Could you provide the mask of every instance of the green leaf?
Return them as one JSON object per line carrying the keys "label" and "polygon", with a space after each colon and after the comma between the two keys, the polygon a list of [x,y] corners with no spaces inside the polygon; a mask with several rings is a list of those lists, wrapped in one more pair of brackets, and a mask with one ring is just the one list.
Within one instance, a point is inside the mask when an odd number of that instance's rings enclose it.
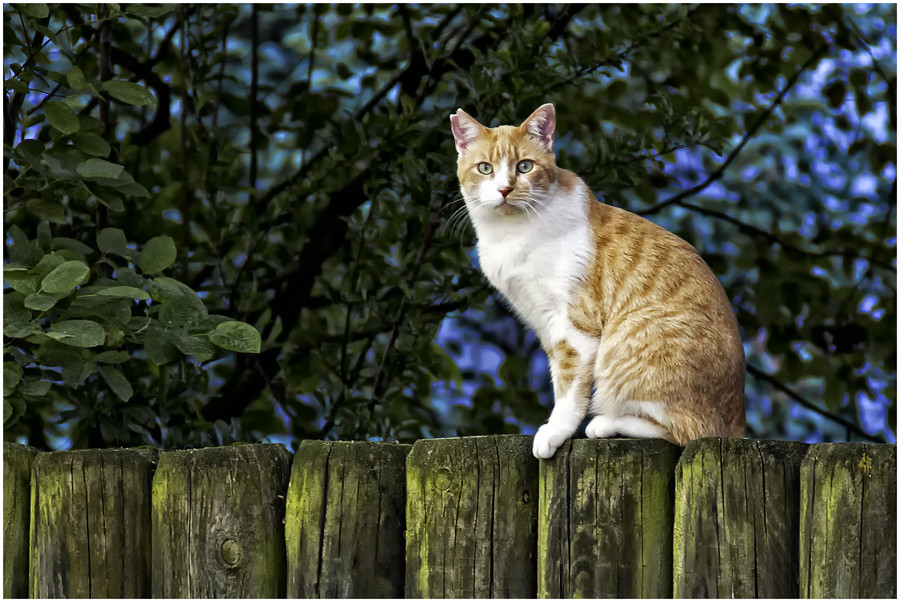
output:
{"label": "green leaf", "polygon": [[82,133],[74,137],[73,141],[76,148],[81,151],[89,155],[103,158],[108,157],[111,151],[111,147],[102,137],[92,133]]}
{"label": "green leaf", "polygon": [[141,253],[140,264],[142,272],[146,274],[152,274],[160,272],[174,263],[177,255],[174,241],[168,236],[155,237],[148,241]]}
{"label": "green leaf", "polygon": [[97,365],[92,362],[86,362],[80,356],[74,361],[67,363],[62,366],[62,376],[65,384],[69,387],[77,388],[89,377],[93,374]]}
{"label": "green leaf", "polygon": [[49,14],[49,9],[46,3],[21,3],[15,5],[16,9],[26,16],[38,19],[46,18]]}
{"label": "green leaf", "polygon": [[58,101],[49,101],[44,108],[45,114],[50,125],[65,135],[73,134],[78,131],[80,124],[76,113],[65,103]]}
{"label": "green leaf", "polygon": [[113,391],[122,401],[126,402],[133,396],[133,390],[130,384],[124,375],[117,369],[110,366],[100,366],[99,371],[102,377]]}
{"label": "green leaf", "polygon": [[4,397],[10,395],[17,387],[22,376],[21,369],[16,362],[7,361],[3,363],[3,391]]}
{"label": "green leaf", "polygon": [[113,211],[119,213],[123,212],[125,208],[123,200],[115,193],[111,191],[105,191],[102,193],[97,195],[97,199],[104,205]]}
{"label": "green leaf", "polygon": [[145,349],[151,361],[158,365],[162,365],[182,356],[177,348],[173,343],[171,333],[162,328],[157,320],[150,320],[143,332],[143,341]]}
{"label": "green leaf", "polygon": [[85,79],[82,70],[77,66],[72,65],[66,75],[66,80],[69,87],[76,92],[82,90],[85,85]]}
{"label": "green leaf", "polygon": [[150,193],[144,186],[136,182],[132,182],[123,185],[117,186],[116,190],[120,193],[129,197],[150,198]]}
{"label": "green leaf", "polygon": [[114,254],[128,258],[127,240],[124,233],[121,229],[108,227],[101,230],[97,237],[98,246],[101,252],[105,254]]}
{"label": "green leaf", "polygon": [[28,236],[17,225],[11,225],[7,230],[6,235],[12,239],[12,243],[8,248],[9,258],[13,261],[31,267],[37,264],[44,255],[43,251],[39,248],[34,240],[29,240]]}
{"label": "green leaf", "polygon": [[117,179],[124,169],[123,166],[109,162],[105,160],[96,158],[91,158],[79,164],[75,167],[75,171],[80,175],[87,178],[102,178]]}
{"label": "green leaf", "polygon": [[55,250],[62,249],[69,250],[81,255],[88,255],[94,250],[77,240],[64,237],[53,237],[51,240],[51,249]]}
{"label": "green leaf", "polygon": [[127,5],[126,13],[132,14],[148,18],[157,18],[169,14],[173,9],[173,5],[157,5],[135,4]]}
{"label": "green leaf", "polygon": [[42,380],[28,382],[21,386],[20,391],[22,394],[40,397],[46,396],[51,387],[51,382]]}
{"label": "green leaf", "polygon": [[126,104],[141,106],[155,104],[157,99],[144,87],[132,82],[116,80],[111,80],[103,83],[103,89],[108,92],[115,99]]}
{"label": "green leaf", "polygon": [[89,267],[80,261],[75,260],[64,263],[52,271],[45,277],[41,283],[41,288],[44,292],[51,293],[66,293],[70,292],[83,282],[85,281],[89,274]]}
{"label": "green leaf", "polygon": [[104,328],[96,322],[89,320],[68,320],[57,323],[51,327],[51,331],[47,333],[50,337],[64,344],[76,347],[88,348],[102,345],[105,339],[106,334]]}
{"label": "green leaf", "polygon": [[121,285],[128,286],[140,289],[144,286],[145,280],[133,270],[124,266],[123,268],[117,268],[116,273],[116,279]]}
{"label": "green leaf", "polygon": [[53,307],[57,302],[58,300],[55,296],[38,293],[30,294],[25,298],[24,304],[27,308],[43,312],[47,311]]}
{"label": "green leaf", "polygon": [[224,349],[244,353],[259,353],[261,346],[261,337],[258,331],[248,324],[236,321],[230,321],[219,324],[214,331],[208,333],[209,340],[216,345]]}
{"label": "green leaf", "polygon": [[173,336],[174,343],[179,350],[184,354],[191,357],[200,362],[204,362],[213,358],[215,354],[215,350],[208,338],[190,335],[183,330],[178,330],[173,331],[174,337]]}
{"label": "green leaf", "polygon": [[129,361],[131,357],[129,353],[125,351],[106,351],[98,354],[93,358],[95,362],[112,364],[123,363]]}
{"label": "green leaf", "polygon": [[32,315],[30,311],[24,307],[24,295],[17,292],[9,292],[4,294],[3,299],[3,309],[2,313],[3,327],[3,336],[13,338],[23,338],[42,331],[32,321]]}
{"label": "green leaf", "polygon": [[150,300],[150,296],[146,291],[130,286],[116,286],[114,287],[106,288],[96,292],[96,294],[102,296],[126,298],[144,300]]}
{"label": "green leaf", "polygon": [[16,292],[20,293],[24,296],[37,292],[38,286],[39,276],[29,271],[23,272],[19,271],[13,272],[4,272],[4,279],[7,285],[13,288]]}
{"label": "green leaf", "polygon": [[27,209],[40,218],[56,224],[66,224],[67,222],[64,209],[59,203],[40,199],[30,199],[26,204]]}

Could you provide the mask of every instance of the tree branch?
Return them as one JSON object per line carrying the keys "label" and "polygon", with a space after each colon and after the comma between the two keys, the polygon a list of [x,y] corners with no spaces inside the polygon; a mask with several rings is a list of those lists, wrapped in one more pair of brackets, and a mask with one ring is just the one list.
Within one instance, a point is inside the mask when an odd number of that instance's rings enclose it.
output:
{"label": "tree branch", "polygon": [[887,443],[884,439],[867,433],[855,424],[822,408],[800,395],[771,375],[748,363],[746,367],[748,372],[757,379],[768,383],[774,388],[785,394],[795,402],[802,406],[815,412],[844,427],[849,431],[854,433],[870,441],[877,443]]}
{"label": "tree branch", "polygon": [[796,71],[766,110],[758,117],[726,159],[707,179],[691,188],[678,193],[652,207],[642,210],[635,213],[643,216],[657,213],[670,205],[677,204],[683,199],[700,193],[713,183],[722,177],[727,169],[737,157],[746,145],[756,134],[775,109],[781,104],[786,95],[794,86],[805,71],[824,56],[830,48],[827,44],[819,47],[805,63]]}
{"label": "tree branch", "polygon": [[700,214],[727,222],[736,226],[743,232],[763,238],[771,244],[776,244],[789,251],[811,257],[830,257],[837,256],[849,258],[858,258],[869,262],[870,266],[874,266],[897,273],[896,267],[882,261],[874,253],[872,257],[865,256],[850,250],[817,252],[798,247],[784,241],[777,236],[767,231],[737,219],[723,212],[706,208],[680,201],[677,205]]}
{"label": "tree branch", "polygon": [[[370,401],[368,406],[370,411],[381,402],[379,398],[386,386],[385,371],[386,364],[398,337],[401,325],[409,304],[409,296],[404,296],[401,302],[396,315],[392,323],[391,333],[387,344],[384,350],[381,361],[377,370]],[[412,288],[415,283],[428,249],[439,224],[439,219],[436,213],[431,213],[429,225],[425,233],[406,284]]]}

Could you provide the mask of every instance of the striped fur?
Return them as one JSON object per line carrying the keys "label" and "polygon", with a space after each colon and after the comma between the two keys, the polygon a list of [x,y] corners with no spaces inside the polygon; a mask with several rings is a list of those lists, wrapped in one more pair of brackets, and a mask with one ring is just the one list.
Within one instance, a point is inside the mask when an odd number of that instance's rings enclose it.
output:
{"label": "striped fur", "polygon": [[485,128],[461,109],[450,118],[458,153],[458,180],[477,235],[479,264],[491,283],[505,296],[519,316],[536,332],[550,360],[555,402],[551,416],[534,437],[534,455],[540,458],[550,458],[562,443],[574,435],[587,413],[594,417],[585,429],[588,437],[661,437],[682,445],[695,438],[707,436],[745,436],[744,386],[745,370],[743,348],[734,314],[722,287],[694,249],[687,242],[636,215],[600,203],[576,175],[556,166],[552,148],[556,117],[552,105],[542,105],[520,127]]}

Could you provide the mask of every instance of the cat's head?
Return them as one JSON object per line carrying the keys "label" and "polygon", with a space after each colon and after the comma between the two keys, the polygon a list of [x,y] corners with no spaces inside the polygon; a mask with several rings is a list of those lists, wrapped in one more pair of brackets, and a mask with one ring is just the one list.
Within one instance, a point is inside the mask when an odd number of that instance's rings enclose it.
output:
{"label": "cat's head", "polygon": [[533,112],[520,126],[502,126],[486,128],[461,109],[449,117],[458,155],[458,177],[465,200],[470,207],[504,215],[523,214],[543,201],[557,177],[557,169],[552,148],[556,124],[555,111],[552,104],[544,104]]}

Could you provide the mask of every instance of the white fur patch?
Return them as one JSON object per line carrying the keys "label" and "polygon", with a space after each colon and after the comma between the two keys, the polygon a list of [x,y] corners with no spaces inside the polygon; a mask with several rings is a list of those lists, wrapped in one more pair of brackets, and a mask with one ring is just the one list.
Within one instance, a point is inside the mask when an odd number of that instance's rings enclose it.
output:
{"label": "white fur patch", "polygon": [[493,177],[479,187],[479,199],[466,198],[478,239],[477,247],[481,268],[493,286],[507,298],[528,326],[532,328],[546,347],[559,340],[566,338],[570,330],[567,314],[573,290],[583,276],[594,250],[586,217],[585,192],[580,185],[566,195],[560,195],[555,185],[540,203],[534,203],[533,208],[510,215],[501,215],[496,208],[503,198]]}

